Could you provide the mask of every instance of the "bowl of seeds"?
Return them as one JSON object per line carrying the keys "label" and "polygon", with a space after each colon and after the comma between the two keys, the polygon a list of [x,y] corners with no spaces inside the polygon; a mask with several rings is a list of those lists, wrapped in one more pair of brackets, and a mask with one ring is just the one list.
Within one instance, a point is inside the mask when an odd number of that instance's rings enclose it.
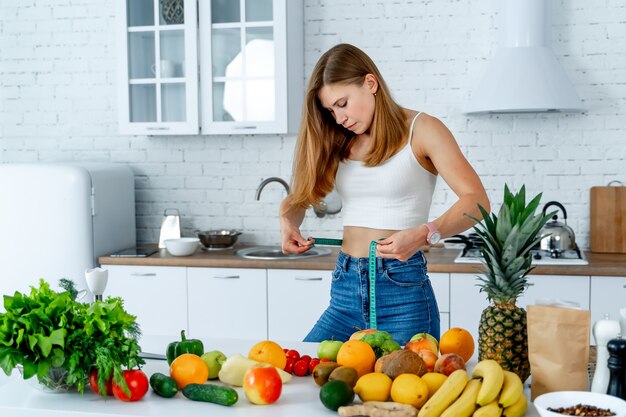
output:
{"label": "bowl of seeds", "polygon": [[549,393],[543,394],[535,398],[534,405],[541,417],[588,416],[598,417],[600,416],[619,417],[626,417],[626,401],[620,398],[606,394],[583,391],[557,391]]}

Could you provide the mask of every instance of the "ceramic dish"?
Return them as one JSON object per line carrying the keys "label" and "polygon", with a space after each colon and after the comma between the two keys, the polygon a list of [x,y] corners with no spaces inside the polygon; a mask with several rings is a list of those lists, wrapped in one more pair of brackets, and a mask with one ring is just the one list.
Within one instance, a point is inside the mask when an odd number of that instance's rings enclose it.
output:
{"label": "ceramic dish", "polygon": [[535,398],[534,404],[541,417],[564,417],[564,414],[548,411],[548,408],[566,408],[575,406],[579,404],[594,406],[599,408],[608,409],[615,413],[615,417],[626,417],[626,401],[614,396],[598,393],[583,391],[558,391],[544,394]]}
{"label": "ceramic dish", "polygon": [[199,245],[199,238],[188,237],[187,238],[167,239],[164,242],[167,250],[171,255],[176,256],[188,256],[193,254],[198,249]]}

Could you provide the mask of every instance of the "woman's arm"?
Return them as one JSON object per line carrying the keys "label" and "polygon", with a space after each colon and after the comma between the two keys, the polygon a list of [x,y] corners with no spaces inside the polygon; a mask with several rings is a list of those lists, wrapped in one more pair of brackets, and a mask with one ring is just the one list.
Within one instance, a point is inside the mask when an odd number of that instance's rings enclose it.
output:
{"label": "woman's arm", "polygon": [[280,206],[279,213],[281,232],[281,245],[283,253],[291,254],[296,253],[303,253],[310,249],[311,239],[304,239],[300,232],[299,228],[304,218],[306,210],[291,204],[290,196],[287,196],[282,202]]}
{"label": "woman's arm", "polygon": [[[459,199],[451,207],[433,222],[441,233],[442,238],[448,237],[466,230],[472,226],[475,222],[465,215],[466,213],[480,219],[482,217],[477,207],[478,203],[489,212],[490,206],[485,190],[480,179],[462,153],[452,134],[444,124],[434,117],[422,114],[416,122],[412,143],[414,153],[441,176]],[[428,244],[426,240],[429,231],[425,225],[418,226],[398,232],[381,242],[378,246],[379,256],[406,260],[422,247]]]}

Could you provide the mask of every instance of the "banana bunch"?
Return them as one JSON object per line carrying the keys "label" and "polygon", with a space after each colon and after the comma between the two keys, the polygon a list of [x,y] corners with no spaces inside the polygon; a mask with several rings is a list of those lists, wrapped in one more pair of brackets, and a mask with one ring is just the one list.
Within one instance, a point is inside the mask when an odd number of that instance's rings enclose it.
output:
{"label": "banana bunch", "polygon": [[483,360],[478,363],[470,380],[465,370],[458,370],[452,373],[443,384],[424,405],[418,413],[418,417],[522,417],[527,411],[527,401],[523,391],[523,383],[517,375],[508,371],[504,371],[498,363],[492,360]]}

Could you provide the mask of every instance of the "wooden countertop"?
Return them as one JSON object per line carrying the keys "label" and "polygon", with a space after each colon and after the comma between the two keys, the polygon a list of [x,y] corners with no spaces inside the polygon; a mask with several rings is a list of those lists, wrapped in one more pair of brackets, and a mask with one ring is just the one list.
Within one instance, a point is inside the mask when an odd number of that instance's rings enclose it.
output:
{"label": "wooden countertop", "polygon": [[[235,251],[255,245],[237,245],[234,249],[219,251],[207,251],[199,249],[193,256],[177,257],[170,255],[164,248],[150,257],[142,258],[118,258],[107,256],[100,257],[99,262],[103,265],[169,266],[241,268],[284,269],[333,270],[339,250],[333,247],[331,255],[307,259],[271,260],[258,260],[244,259],[235,255]],[[535,275],[570,275],[593,276],[619,276],[626,277],[626,254],[603,254],[584,252],[590,265],[545,265],[537,266],[531,273]],[[454,263],[454,259],[459,254],[459,249],[443,249],[433,248],[425,253],[428,263],[429,272],[481,273],[483,267],[478,264],[462,264]]]}

